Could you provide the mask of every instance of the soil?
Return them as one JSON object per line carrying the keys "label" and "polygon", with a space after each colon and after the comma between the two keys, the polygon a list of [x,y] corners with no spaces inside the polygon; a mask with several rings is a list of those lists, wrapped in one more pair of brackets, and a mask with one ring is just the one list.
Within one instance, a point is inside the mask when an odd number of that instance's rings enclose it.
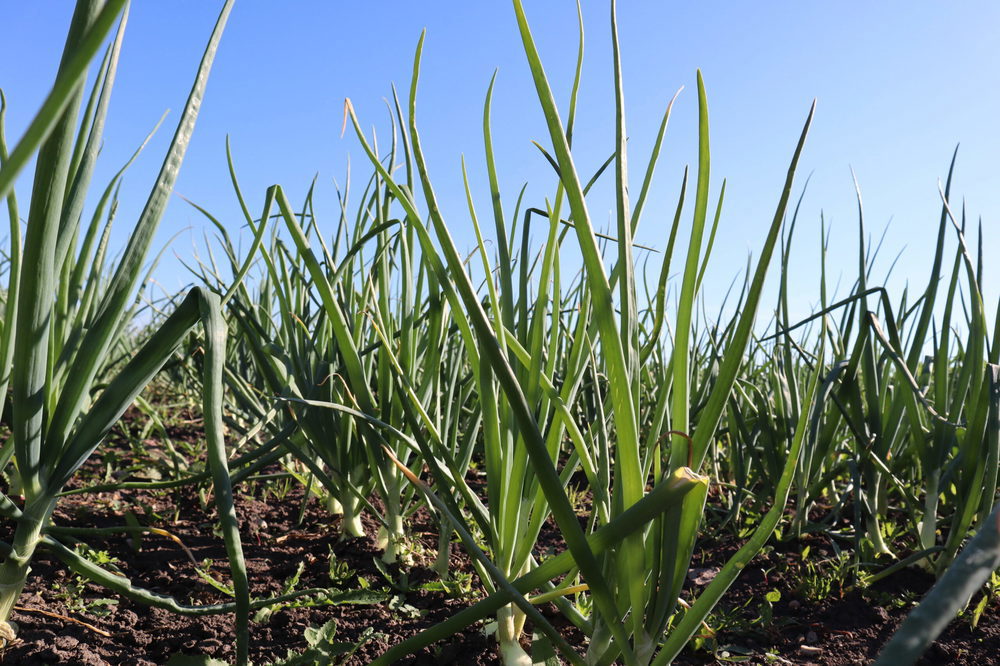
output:
{"label": "soil", "polygon": [[[737,661],[754,664],[785,663],[830,666],[870,664],[912,608],[934,584],[933,576],[915,567],[902,570],[864,589],[833,585],[824,599],[812,600],[807,589],[811,575],[802,564],[801,549],[808,545],[814,554],[825,555],[827,541],[815,538],[773,546],[753,560],[725,595],[715,616],[725,616],[732,630],[721,629],[715,637],[714,652],[689,650],[674,663],[701,664]],[[975,629],[968,615],[954,620],[918,662],[922,666],[949,664],[974,664],[986,666],[1000,665],[1000,611],[996,598],[990,599]],[[735,539],[728,543],[703,539],[692,563],[692,574],[706,584],[712,574],[740,545]],[[812,572],[813,579],[838,580],[831,569]],[[765,600],[768,593],[778,592],[781,598],[772,604]],[[982,598],[981,594],[973,598],[970,609]],[[695,590],[701,586],[693,583],[689,586]]]}
{"label": "soil", "polygon": [[[252,484],[236,499],[253,598],[280,595],[302,566],[295,589],[317,588],[358,589],[365,580],[371,590],[390,589],[381,603],[281,607],[251,627],[252,662],[263,665],[307,648],[305,630],[335,620],[337,641],[353,642],[374,629],[374,635],[347,662],[365,665],[394,643],[440,621],[471,603],[482,588],[465,553],[456,545],[451,551],[451,570],[466,575],[469,595],[421,588],[439,578],[430,567],[437,547],[437,524],[424,509],[411,518],[415,562],[405,570],[408,586],[393,590],[375,561],[382,555],[375,545],[376,524],[365,517],[366,537],[340,540],[335,519],[314,499],[306,499],[297,483],[271,482],[267,497],[262,486]],[[869,663],[915,602],[929,589],[934,579],[918,570],[905,570],[863,591],[838,583],[818,594],[809,588],[843,580],[828,570],[810,570],[800,555],[806,545],[818,556],[833,555],[829,542],[815,536],[808,540],[769,546],[743,573],[709,619],[709,627],[674,663],[688,665],[726,662],[846,665]],[[233,618],[229,615],[189,617],[137,604],[75,577],[57,560],[40,550],[13,619],[19,627],[18,639],[2,652],[1,664],[161,665],[176,653],[198,654],[231,661],[235,654]],[[56,513],[57,525],[84,527],[122,526],[129,511],[143,524],[167,530],[185,545],[151,533],[143,536],[139,550],[124,534],[86,540],[91,549],[101,552],[137,584],[190,604],[221,603],[229,599],[197,573],[184,548],[200,563],[211,559],[211,572],[219,582],[229,580],[223,540],[213,534],[214,504],[191,487],[177,491],[126,490],[65,496]],[[1000,609],[992,599],[975,629],[967,617],[956,620],[926,654],[922,664],[1000,664]],[[398,663],[406,665],[499,665],[493,641],[479,624]],[[695,552],[686,596],[696,593],[739,546],[739,538],[724,535],[702,540]],[[81,475],[92,485],[105,473],[105,457],[132,455],[125,439],[119,436],[88,462]],[[538,546],[553,553],[564,548],[557,531],[547,524]],[[573,641],[582,641],[572,627],[560,626]],[[388,574],[398,582],[402,570],[391,564]],[[339,569],[335,582],[331,576],[331,556]],[[3,525],[0,538],[8,539],[11,525]],[[146,447],[156,454],[157,444],[151,440]],[[197,432],[170,436],[197,438]],[[554,606],[542,610],[554,618]]]}

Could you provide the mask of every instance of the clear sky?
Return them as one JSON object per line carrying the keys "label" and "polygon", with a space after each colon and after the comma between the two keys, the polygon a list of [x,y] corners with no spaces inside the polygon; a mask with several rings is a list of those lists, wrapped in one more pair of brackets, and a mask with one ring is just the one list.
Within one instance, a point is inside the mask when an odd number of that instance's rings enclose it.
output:
{"label": "clear sky", "polygon": [[[714,198],[723,177],[728,178],[727,200],[707,285],[710,303],[759,247],[774,210],[791,153],[813,97],[820,101],[797,184],[814,174],[803,205],[794,258],[796,311],[804,315],[815,301],[820,211],[831,222],[834,277],[842,270],[848,283],[856,273],[857,216],[850,170],[853,166],[863,191],[868,230],[877,237],[891,217],[878,277],[902,249],[892,285],[925,285],[939,211],[938,180],[944,178],[953,147],[960,143],[955,195],[966,198],[969,213],[984,218],[987,259],[1000,241],[994,213],[1000,209],[1000,129],[1000,58],[997,46],[1000,4],[992,2],[665,2],[628,0],[619,7],[634,192],[664,107],[677,88],[685,86],[674,112],[650,202],[637,241],[663,248],[683,166],[697,161],[695,69],[702,68],[710,99]],[[510,210],[521,183],[531,181],[530,204],[539,206],[554,189],[554,175],[530,141],[549,145],[509,2],[271,2],[237,1],[209,84],[206,101],[175,191],[213,211],[236,231],[240,221],[225,167],[224,139],[231,135],[242,185],[256,211],[267,185],[281,182],[297,201],[318,172],[320,212],[332,222],[335,212],[333,179],[343,182],[349,156],[359,177],[367,170],[353,138],[339,138],[344,97],[352,97],[364,125],[388,128],[383,100],[392,81],[405,90],[419,30],[427,28],[419,111],[421,134],[450,226],[461,248],[471,248],[473,239],[461,190],[460,155],[467,155],[481,213],[488,213],[489,198],[482,170],[481,106],[491,73],[499,68],[493,115],[501,182]],[[205,0],[139,1],[132,8],[97,183],[106,182],[166,109],[174,109],[162,131],[127,177],[118,219],[119,235],[137,216],[159,164],[221,2]],[[5,36],[0,42],[0,84],[9,99],[8,139],[19,137],[52,83],[73,4],[68,1],[4,2]],[[586,58],[574,152],[580,171],[592,171],[612,152],[614,139],[608,3],[585,0]],[[564,111],[576,49],[575,5],[567,0],[525,0],[528,16]],[[208,227],[197,212],[176,198],[161,225],[161,242],[181,231],[173,251],[188,258]],[[157,275],[168,289],[191,281],[176,261],[167,261]],[[612,201],[604,190],[591,209],[596,224],[608,224]],[[987,261],[987,298],[997,296],[993,267]],[[27,178],[22,178],[18,191],[26,198]]]}

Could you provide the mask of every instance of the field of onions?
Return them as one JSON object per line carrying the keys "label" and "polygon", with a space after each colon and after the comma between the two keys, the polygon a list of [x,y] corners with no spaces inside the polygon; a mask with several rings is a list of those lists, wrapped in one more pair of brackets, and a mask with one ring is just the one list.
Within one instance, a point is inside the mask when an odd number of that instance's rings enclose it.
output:
{"label": "field of onions", "polygon": [[[787,179],[773,185],[774,218],[717,315],[704,308],[702,285],[724,212],[725,182],[712,174],[708,94],[699,71],[697,155],[679,183],[654,172],[674,105],[666,106],[651,154],[630,155],[614,1],[610,4],[614,76],[604,84],[617,112],[614,137],[574,136],[584,37],[568,103],[557,104],[520,0],[512,4],[537,96],[524,105],[543,116],[549,133],[536,143],[557,184],[542,201],[514,192],[494,161],[490,83],[483,108],[481,153],[490,191],[473,191],[466,176],[467,213],[447,220],[441,210],[419,133],[420,38],[406,95],[390,89],[388,118],[376,133],[346,100],[343,124],[364,149],[336,210],[314,210],[313,187],[297,202],[279,184],[255,193],[240,188],[238,159],[228,154],[232,189],[245,217],[231,221],[197,208],[218,230],[204,254],[183,257],[197,287],[163,301],[147,296],[153,240],[188,147],[232,0],[221,11],[144,209],[117,211],[126,163],[110,183],[93,182],[127,17],[126,0],[79,0],[52,90],[22,138],[8,144],[0,110],[0,192],[9,214],[0,315],[0,395],[5,396],[0,455],[0,631],[3,664],[551,664],[657,666],[673,663],[994,663],[1000,642],[1000,514],[994,509],[1000,460],[1000,318],[991,322],[982,295],[986,269],[980,231],[951,193],[952,160],[925,233],[937,236],[933,265],[903,293],[888,292],[872,275],[878,247],[868,240],[860,192],[856,227],[823,225],[816,241],[824,253],[831,233],[858,237],[854,284],[829,285],[824,260],[805,281],[788,270],[804,180],[797,170],[817,105],[802,107],[802,126],[772,139],[787,152]],[[674,192],[677,207],[653,250],[633,243],[652,189]],[[588,196],[595,183],[610,184],[616,197],[610,229],[599,233]],[[793,319],[787,302],[791,289],[815,289],[820,305],[809,319]],[[573,141],[606,142],[606,162],[574,162]],[[478,242],[471,255],[459,250],[449,230],[472,229]],[[132,231],[120,251],[108,241],[115,216]],[[18,200],[13,184],[34,166],[29,201]]]}

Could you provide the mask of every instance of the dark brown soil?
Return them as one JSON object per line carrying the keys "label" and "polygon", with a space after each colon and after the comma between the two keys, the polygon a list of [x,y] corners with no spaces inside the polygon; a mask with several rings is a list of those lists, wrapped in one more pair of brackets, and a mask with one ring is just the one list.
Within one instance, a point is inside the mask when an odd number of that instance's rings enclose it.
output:
{"label": "dark brown soil", "polygon": [[[423,508],[411,518],[415,563],[406,569],[406,590],[395,589],[374,561],[383,555],[375,546],[376,523],[365,516],[366,538],[340,539],[335,520],[315,499],[304,500],[301,484],[272,481],[267,497],[263,485],[251,484],[237,489],[237,509],[253,599],[278,596],[302,565],[295,589],[326,588],[341,592],[360,589],[362,580],[386,602],[378,603],[282,607],[261,623],[251,622],[251,660],[262,665],[307,648],[304,630],[335,620],[337,641],[354,642],[371,628],[376,634],[358,649],[350,663],[365,664],[403,638],[439,622],[470,603],[459,595],[421,589],[421,585],[441,578],[430,568],[436,548],[436,525]],[[230,660],[235,656],[234,625],[232,615],[189,617],[134,603],[73,575],[56,559],[40,549],[14,619],[18,626],[18,639],[0,654],[2,664],[103,664],[160,665],[179,652]],[[86,539],[88,546],[114,559],[114,564],[137,585],[175,597],[180,603],[202,605],[231,600],[199,576],[185,549],[200,563],[211,559],[214,579],[228,583],[228,564],[222,539],[212,533],[216,518],[211,495],[190,487],[167,491],[126,490],[65,496],[56,512],[55,523],[67,527],[109,527],[125,525],[125,513],[133,513],[142,525],[166,530],[185,545],[154,534],[145,535],[137,552],[125,535]],[[408,664],[496,664],[489,639],[475,626],[402,662]],[[113,469],[166,457],[158,440],[144,441],[141,460],[120,431],[86,463],[71,487],[104,483],[108,461]],[[168,434],[176,443],[200,440],[199,423],[192,414],[182,414]],[[482,593],[465,553],[456,546],[451,554],[452,571],[469,573],[468,597]],[[130,409],[122,426],[134,437],[144,417]],[[399,565],[390,565],[387,571],[397,585],[401,582]],[[2,524],[0,539],[8,539],[13,526]],[[336,581],[331,578],[331,560],[341,568]]]}
{"label": "dark brown soil", "polygon": [[[279,595],[302,564],[296,589],[321,588],[356,590],[366,581],[370,591],[386,590],[382,603],[282,607],[251,627],[252,661],[262,665],[307,648],[304,630],[336,620],[338,640],[354,642],[370,629],[376,633],[348,662],[365,665],[394,643],[436,623],[468,605],[482,590],[466,555],[456,545],[451,556],[452,571],[468,575],[468,595],[450,594],[420,587],[439,578],[430,568],[436,546],[436,524],[424,509],[413,516],[414,563],[403,572],[394,564],[388,571],[400,589],[394,589],[376,565],[375,524],[366,518],[366,538],[339,540],[334,519],[314,500],[306,500],[298,483],[272,482],[268,497],[261,486],[246,486],[255,494],[238,496],[238,509],[253,597],[261,598]],[[810,540],[770,547],[745,570],[709,620],[709,627],[675,663],[690,665],[728,662],[846,665],[869,663],[911,607],[929,589],[933,579],[917,570],[905,571],[861,592],[833,569],[809,570],[799,554],[807,544],[813,552],[810,562],[833,558],[828,542],[816,536]],[[200,654],[231,661],[235,652],[232,616],[187,617],[133,603],[95,585],[81,582],[48,554],[40,552],[14,618],[19,626],[19,639],[2,653],[2,664],[101,664],[160,665],[176,653]],[[225,583],[229,577],[222,539],[212,533],[215,509],[210,499],[189,488],[179,491],[122,491],[65,497],[55,519],[62,526],[103,527],[124,525],[126,512],[132,512],[143,525],[164,529],[180,539],[198,562],[211,559],[214,578]],[[123,534],[88,540],[90,547],[107,555],[135,583],[192,605],[224,602],[229,599],[199,576],[182,547],[166,537],[146,534],[137,552]],[[967,617],[955,621],[925,657],[923,664],[1000,664],[1000,611],[992,599],[975,630]],[[491,640],[476,626],[400,662],[407,665],[430,664],[482,665],[499,663]],[[703,539],[695,553],[687,596],[695,594],[740,545],[734,536]],[[564,548],[556,530],[546,524],[538,549],[556,552]],[[100,453],[86,465],[87,484],[99,481],[104,470]],[[113,440],[105,455],[131,455],[121,438]],[[822,596],[810,589],[810,580],[830,583]],[[72,621],[42,611],[89,623],[109,636]],[[331,578],[331,555],[342,571]],[[8,538],[11,525],[3,525],[0,538]],[[768,592],[781,594],[773,603],[766,600]],[[187,436],[183,431],[170,434],[179,440]],[[572,641],[581,642],[579,634],[569,633]],[[156,442],[146,443],[155,454]]]}
{"label": "dark brown soil", "polygon": [[[833,553],[825,539],[815,538],[766,548],[737,579],[715,613],[714,635],[707,631],[701,635],[706,645],[700,652],[690,649],[675,663],[702,664],[735,661],[754,664],[791,663],[830,666],[869,665],[911,609],[933,585],[934,577],[916,567],[904,570],[861,590],[832,566],[811,571],[803,564],[800,552],[808,544],[813,562]],[[924,666],[947,664],[974,664],[985,666],[1000,664],[1000,610],[996,599],[990,600],[975,629],[968,616],[954,620],[918,663]],[[712,574],[740,546],[737,541],[703,539],[692,562],[692,577],[706,585]],[[830,584],[824,599],[811,599],[810,590],[819,580]],[[780,600],[769,604],[765,595],[777,591]],[[691,583],[689,591],[697,591],[702,585]],[[974,606],[982,597],[977,595],[970,606]]]}
{"label": "dark brown soil", "polygon": [[[112,634],[106,638],[83,626],[32,612],[19,611],[13,616],[20,628],[18,644],[5,651],[4,663],[161,664],[177,651],[228,659],[234,656],[232,616],[185,617],[119,600],[103,618],[69,608],[64,588],[74,586],[74,577],[59,563],[42,554],[35,564],[20,607],[44,610],[85,620]],[[244,527],[244,546],[254,598],[275,597],[300,564],[305,565],[296,588],[331,587],[330,552],[350,569],[350,576],[338,582],[344,590],[357,589],[362,576],[376,589],[389,586],[372,560],[381,556],[371,538],[338,541],[328,515],[312,501],[302,525],[296,525],[301,493],[292,491],[283,501],[266,501],[244,496],[237,500]],[[439,592],[416,590],[388,595],[401,610],[391,610],[388,604],[324,606],[309,608],[285,608],[274,612],[265,624],[253,624],[251,639],[255,663],[265,663],[306,647],[303,630],[336,619],[338,639],[351,640],[369,626],[384,634],[361,647],[354,663],[367,663],[395,641],[446,618],[466,603]],[[165,538],[149,534],[137,554],[121,536],[102,541],[90,539],[88,545],[116,557],[118,567],[137,584],[189,603],[208,604],[227,600],[197,574],[180,546]],[[141,503],[160,515],[171,511],[168,501],[139,493],[125,499],[119,494],[86,500],[72,498],[58,513],[60,525],[122,525],[121,508]],[[228,580],[223,541],[212,535],[208,517],[194,500],[181,507],[181,520],[157,523],[181,539],[199,561],[211,559],[217,580]],[[473,628],[436,650],[415,656],[409,664],[449,663],[462,664],[490,663],[479,658],[490,649],[485,637]],[[411,588],[438,578],[436,574],[419,564],[407,571]],[[87,583],[84,594],[88,602],[116,596]],[[418,514],[415,532],[427,535],[427,525]],[[453,556],[455,569],[468,567],[459,553]],[[376,525],[365,523],[373,535]],[[256,530],[249,526],[267,524]]]}
{"label": "dark brown soil", "polygon": [[[13,614],[19,626],[19,641],[4,653],[3,664],[164,664],[174,653],[202,654],[226,660],[235,656],[233,616],[188,617],[118,599],[101,618],[87,612],[91,608],[69,607],[66,589],[80,584],[60,563],[41,552],[19,606],[30,610]],[[252,597],[276,597],[302,562],[304,566],[296,589],[333,587],[330,575],[331,554],[350,571],[336,584],[342,590],[358,589],[362,577],[375,589],[390,587],[372,559],[381,557],[372,537],[339,540],[329,514],[313,500],[309,502],[302,525],[297,523],[303,495],[295,486],[284,499],[266,501],[245,495],[237,498]],[[407,570],[410,591],[386,593],[391,603],[285,608],[275,611],[265,623],[251,625],[251,640],[254,664],[268,663],[305,648],[304,630],[336,620],[338,640],[355,640],[370,626],[377,635],[358,650],[352,663],[367,663],[399,639],[443,620],[467,603],[442,593],[418,589],[420,584],[437,579],[427,560]],[[180,519],[142,522],[165,529],[180,539],[199,562],[211,558],[216,579],[228,581],[228,567],[222,540],[212,534],[211,510],[204,512],[194,491],[158,496],[145,492],[70,496],[56,514],[59,525],[106,526],[123,524],[124,510],[170,516],[180,498]],[[140,552],[133,551],[124,536],[88,540],[89,546],[115,557],[117,566],[138,585],[192,604],[220,603],[228,600],[196,573],[182,547],[165,537],[146,535]],[[407,664],[493,664],[488,639],[474,627],[443,645],[414,656]],[[433,528],[425,511],[415,515],[414,530],[418,540],[428,540]],[[111,634],[107,638],[81,625],[40,614],[39,609],[84,620]],[[89,583],[84,585],[85,604],[116,595]],[[452,563],[457,571],[470,566],[457,548]],[[368,533],[374,535],[378,527],[365,519]],[[399,574],[395,564],[389,574]]]}

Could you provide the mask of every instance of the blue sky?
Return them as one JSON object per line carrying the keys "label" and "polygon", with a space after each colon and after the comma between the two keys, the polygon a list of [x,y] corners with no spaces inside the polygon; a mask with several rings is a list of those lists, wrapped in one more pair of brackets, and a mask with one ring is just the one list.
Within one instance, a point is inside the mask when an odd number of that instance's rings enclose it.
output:
{"label": "blue sky", "polygon": [[[692,3],[629,1],[619,7],[634,192],[665,104],[682,84],[638,242],[663,248],[683,166],[697,160],[695,70],[702,68],[708,90],[712,129],[713,197],[725,176],[728,180],[726,206],[706,288],[709,304],[760,246],[778,198],[786,166],[813,97],[820,103],[796,184],[812,173],[796,238],[794,308],[804,316],[817,298],[819,212],[831,222],[831,265],[851,280],[856,270],[857,217],[850,168],[855,170],[863,192],[868,230],[877,237],[891,217],[878,276],[902,249],[892,284],[897,290],[908,280],[918,289],[926,283],[939,210],[938,180],[944,178],[953,147],[961,142],[955,189],[973,216],[984,216],[986,248],[997,246],[994,211],[1000,210],[1000,131],[1000,64],[995,45],[1000,6],[990,2]],[[236,3],[209,85],[205,104],[176,189],[237,229],[240,220],[225,168],[224,140],[230,134],[244,191],[256,211],[268,184],[281,183],[298,199],[318,172],[321,208],[332,223],[335,210],[333,178],[342,183],[349,156],[358,179],[365,173],[362,154],[350,136],[340,139],[343,99],[350,96],[364,124],[387,130],[384,100],[392,81],[405,90],[419,30],[427,28],[418,116],[431,170],[459,247],[471,248],[473,239],[461,190],[460,156],[466,154],[481,214],[488,212],[489,200],[482,168],[481,106],[491,73],[499,67],[493,114],[501,183],[511,212],[518,188],[530,180],[529,201],[538,206],[554,191],[554,175],[530,141],[548,142],[509,2],[243,2]],[[221,2],[175,0],[137,2],[132,8],[97,183],[107,181],[167,108],[175,110],[126,180],[117,224],[120,232],[139,214]],[[0,84],[9,99],[7,139],[16,141],[40,104],[54,75],[72,6],[71,2],[7,3],[5,39],[0,41]],[[583,173],[595,169],[612,150],[614,134],[607,2],[587,1],[585,71],[575,143],[576,163]],[[526,11],[564,109],[576,50],[575,5],[570,1],[526,1]],[[172,248],[186,258],[208,228],[194,209],[175,198],[161,224],[161,242],[181,231]],[[157,275],[166,288],[175,289],[191,280],[176,261],[167,260]],[[613,201],[607,188],[596,193],[591,212],[596,224],[607,224]],[[987,263],[987,299],[996,299],[996,282]],[[26,198],[27,177],[17,191]]]}

